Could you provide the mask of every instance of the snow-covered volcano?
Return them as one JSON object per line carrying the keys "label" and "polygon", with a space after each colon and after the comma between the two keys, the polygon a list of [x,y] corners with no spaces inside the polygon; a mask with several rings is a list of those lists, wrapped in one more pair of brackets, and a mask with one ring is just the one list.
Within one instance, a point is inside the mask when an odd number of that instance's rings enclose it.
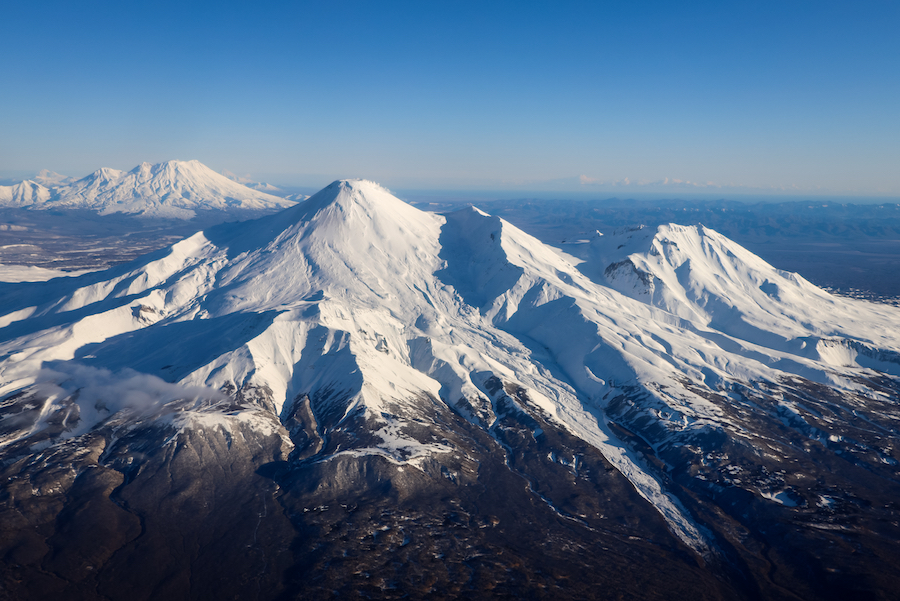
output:
{"label": "snow-covered volcano", "polygon": [[[49,189],[40,186],[34,200],[26,203],[18,199],[23,193],[10,192],[7,196],[13,197],[4,204],[31,208],[82,209],[94,211],[104,215],[114,213],[138,214],[143,216],[188,219],[194,217],[197,211],[272,210],[293,206],[293,202],[247,187],[213,171],[198,161],[179,161],[174,160],[152,165],[146,162],[127,172],[106,168],[99,169],[86,177],[71,183],[64,183]],[[5,199],[0,189],[0,203]]]}
{"label": "snow-covered volcano", "polygon": [[12,186],[0,186],[0,206],[19,207],[28,207],[39,206],[48,201],[51,197],[51,190],[38,183],[30,180],[26,180]]}
{"label": "snow-covered volcano", "polygon": [[76,181],[75,178],[66,176],[46,169],[41,169],[33,178],[34,181],[48,188],[60,187]]}
{"label": "snow-covered volcano", "polygon": [[[794,274],[780,272],[711,230],[673,226],[600,238],[570,254],[547,246],[506,222],[472,207],[443,216],[416,210],[371,181],[337,181],[297,206],[251,222],[220,225],[134,263],[82,277],[0,287],[0,394],[5,395],[2,452],[23,473],[40,472],[49,454],[80,445],[84,452],[68,462],[76,472],[89,464],[124,474],[126,491],[165,471],[171,488],[180,468],[201,479],[195,465],[236,465],[271,476],[290,493],[279,501],[292,517],[288,497],[326,507],[352,497],[412,499],[439,491],[474,515],[507,514],[464,491],[518,482],[502,494],[519,500],[588,540],[628,531],[626,515],[642,516],[630,536],[737,570],[765,595],[786,586],[803,594],[818,589],[815,582],[776,583],[755,564],[771,535],[756,532],[759,519],[789,525],[800,547],[808,542],[795,520],[814,522],[849,495],[887,494],[853,475],[857,469],[878,475],[888,491],[898,490],[897,393],[900,388],[900,310],[830,296]],[[84,196],[98,197],[115,182],[158,181],[181,166],[99,174]],[[189,452],[193,468],[173,467]],[[848,460],[852,467],[835,470],[825,466]],[[71,481],[54,481],[63,495]]]}

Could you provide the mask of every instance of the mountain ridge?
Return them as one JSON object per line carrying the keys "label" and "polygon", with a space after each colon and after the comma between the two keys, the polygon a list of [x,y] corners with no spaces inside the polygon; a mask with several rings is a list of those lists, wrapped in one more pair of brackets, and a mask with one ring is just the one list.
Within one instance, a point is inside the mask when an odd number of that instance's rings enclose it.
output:
{"label": "mountain ridge", "polygon": [[[542,515],[540,528],[554,533],[556,519],[582,544],[630,528],[605,521],[625,508],[643,517],[633,531],[638,539],[654,539],[672,561],[715,566],[714,577],[748,579],[772,595],[787,585],[756,569],[759,545],[782,544],[801,561],[812,561],[813,548],[770,538],[766,520],[803,542],[828,530],[796,526],[797,520],[844,525],[829,506],[852,507],[852,493],[874,499],[897,489],[897,453],[888,442],[895,432],[900,340],[891,328],[898,310],[834,297],[775,269],[708,229],[671,226],[599,238],[566,252],[546,246],[507,222],[473,207],[442,216],[419,211],[370,181],[348,180],[333,183],[301,204],[254,221],[217,226],[143,259],[104,272],[39,284],[0,287],[7,314],[0,316],[0,393],[10,416],[0,454],[37,467],[44,448],[104,443],[93,465],[125,475],[143,469],[135,454],[164,452],[152,468],[179,479],[172,457],[232,440],[258,441],[270,458],[265,468],[255,451],[216,452],[200,464],[237,461],[269,475],[286,496],[264,497],[301,517],[311,508],[359,499],[419,498],[443,491],[489,524],[500,507],[481,508],[467,496],[488,486],[478,470],[511,484],[505,494]],[[885,527],[870,543],[892,535],[874,504],[852,518]],[[787,587],[801,596],[824,589],[799,577]],[[860,469],[889,483],[884,493],[859,478]],[[299,533],[320,518],[291,517]],[[879,569],[897,558],[886,550]],[[816,472],[816,482],[804,480],[802,471]],[[818,557],[823,571],[836,560]]]}
{"label": "mountain ridge", "polygon": [[116,213],[135,214],[146,217],[158,217],[180,219],[191,219],[201,210],[231,211],[236,210],[269,211],[292,206],[293,202],[247,187],[213,171],[198,161],[179,161],[173,160],[153,165],[145,162],[128,171],[102,168],[83,178],[45,189],[39,198],[25,205],[20,201],[16,204],[13,191],[5,192],[0,186],[0,202],[10,206],[26,206],[31,209],[86,209],[105,215]]}
{"label": "mountain ridge", "polygon": [[25,180],[12,186],[0,186],[0,203],[5,206],[24,207],[28,207],[42,204],[46,202],[50,199],[52,194],[50,190],[39,183],[31,180]]}

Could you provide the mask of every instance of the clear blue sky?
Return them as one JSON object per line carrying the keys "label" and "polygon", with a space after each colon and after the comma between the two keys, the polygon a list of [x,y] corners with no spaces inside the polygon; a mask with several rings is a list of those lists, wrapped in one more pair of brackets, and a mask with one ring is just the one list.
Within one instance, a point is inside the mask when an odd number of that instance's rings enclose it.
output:
{"label": "clear blue sky", "polygon": [[407,2],[54,2],[7,0],[0,2],[0,173],[48,169],[79,177],[102,166],[129,169],[142,161],[195,158],[215,169],[301,185],[323,185],[337,177],[367,177],[395,187],[667,191],[695,189],[693,183],[712,183],[708,190],[765,192],[794,186],[803,193],[900,196],[900,2]]}

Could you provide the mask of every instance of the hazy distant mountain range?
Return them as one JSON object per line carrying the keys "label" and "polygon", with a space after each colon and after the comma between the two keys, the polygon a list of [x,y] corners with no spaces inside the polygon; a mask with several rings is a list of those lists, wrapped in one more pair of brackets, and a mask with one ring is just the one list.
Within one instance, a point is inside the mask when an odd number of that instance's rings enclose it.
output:
{"label": "hazy distant mountain range", "polygon": [[225,169],[222,175],[249,188],[259,191],[274,195],[297,202],[307,199],[310,195],[299,192],[291,192],[268,183],[255,181],[248,176],[239,176]]}
{"label": "hazy distant mountain range", "polygon": [[[628,228],[552,248],[499,218],[471,206],[442,216],[417,210],[370,181],[337,181],[306,201],[258,220],[219,225],[130,263],[101,272],[40,283],[0,285],[0,502],[2,586],[17,599],[66,594],[83,598],[443,598],[890,599],[900,587],[900,431],[900,309],[832,296],[795,274],[777,270],[729,239],[701,225]],[[79,190],[107,190],[105,182],[145,181],[150,168],[100,175]]]}
{"label": "hazy distant mountain range", "polygon": [[128,172],[105,168],[100,169],[84,178],[75,181],[45,170],[33,181],[27,180],[12,186],[0,186],[0,207],[17,207],[35,210],[64,209],[77,209],[93,211],[102,215],[117,213],[190,220],[199,211],[226,211],[235,210],[270,211],[291,206],[295,201],[270,194],[263,190],[249,188],[214,171],[197,161],[173,161],[152,165],[144,162]]}

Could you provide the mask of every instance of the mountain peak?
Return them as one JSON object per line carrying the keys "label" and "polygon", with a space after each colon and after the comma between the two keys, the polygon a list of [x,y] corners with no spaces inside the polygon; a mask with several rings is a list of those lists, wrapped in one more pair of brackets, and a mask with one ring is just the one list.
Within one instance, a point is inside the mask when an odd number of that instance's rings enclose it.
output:
{"label": "mountain peak", "polygon": [[351,194],[355,193],[363,195],[372,194],[370,193],[393,195],[387,188],[376,182],[369,180],[356,178],[350,179],[335,180],[319,193],[328,191],[336,193],[338,196],[343,193]]}
{"label": "mountain peak", "polygon": [[75,179],[46,169],[41,169],[32,180],[46,187],[55,187],[71,183]]}
{"label": "mountain peak", "polygon": [[168,218],[189,219],[195,216],[197,210],[270,210],[294,206],[294,202],[246,187],[219,174],[196,160],[170,160],[155,164],[143,162],[127,172],[108,168],[102,168],[70,185],[56,189],[57,196],[48,206],[89,209],[105,214],[114,213],[127,213]]}
{"label": "mountain peak", "polygon": [[144,161],[128,173],[155,175],[161,173],[170,173],[174,172],[189,173],[200,173],[207,174],[207,172],[216,173],[205,165],[196,160],[183,161],[182,160],[173,159],[154,164]]}
{"label": "mountain peak", "polygon": [[79,181],[91,180],[108,181],[116,180],[126,172],[115,169],[103,167],[97,170],[90,175]]}
{"label": "mountain peak", "polygon": [[342,246],[349,242],[345,237],[352,238],[353,243],[370,238],[388,242],[418,235],[424,235],[424,231],[432,231],[441,219],[431,214],[420,211],[396,197],[384,187],[372,181],[360,179],[347,179],[335,181],[292,209],[272,217],[283,230],[301,232],[313,227],[316,231],[312,238],[324,239],[328,237],[335,246]]}
{"label": "mountain peak", "polygon": [[407,212],[411,210],[419,212],[409,205],[396,197],[386,188],[375,182],[361,179],[336,180],[314,195],[302,204],[304,215],[311,215],[328,207],[339,207],[342,211],[347,212],[353,207],[359,207],[368,215],[372,215],[377,212]]}
{"label": "mountain peak", "polygon": [[41,184],[31,180],[24,180],[18,184],[11,186],[0,186],[0,203],[7,205],[22,207],[42,204],[50,198],[51,194],[50,190]]}

